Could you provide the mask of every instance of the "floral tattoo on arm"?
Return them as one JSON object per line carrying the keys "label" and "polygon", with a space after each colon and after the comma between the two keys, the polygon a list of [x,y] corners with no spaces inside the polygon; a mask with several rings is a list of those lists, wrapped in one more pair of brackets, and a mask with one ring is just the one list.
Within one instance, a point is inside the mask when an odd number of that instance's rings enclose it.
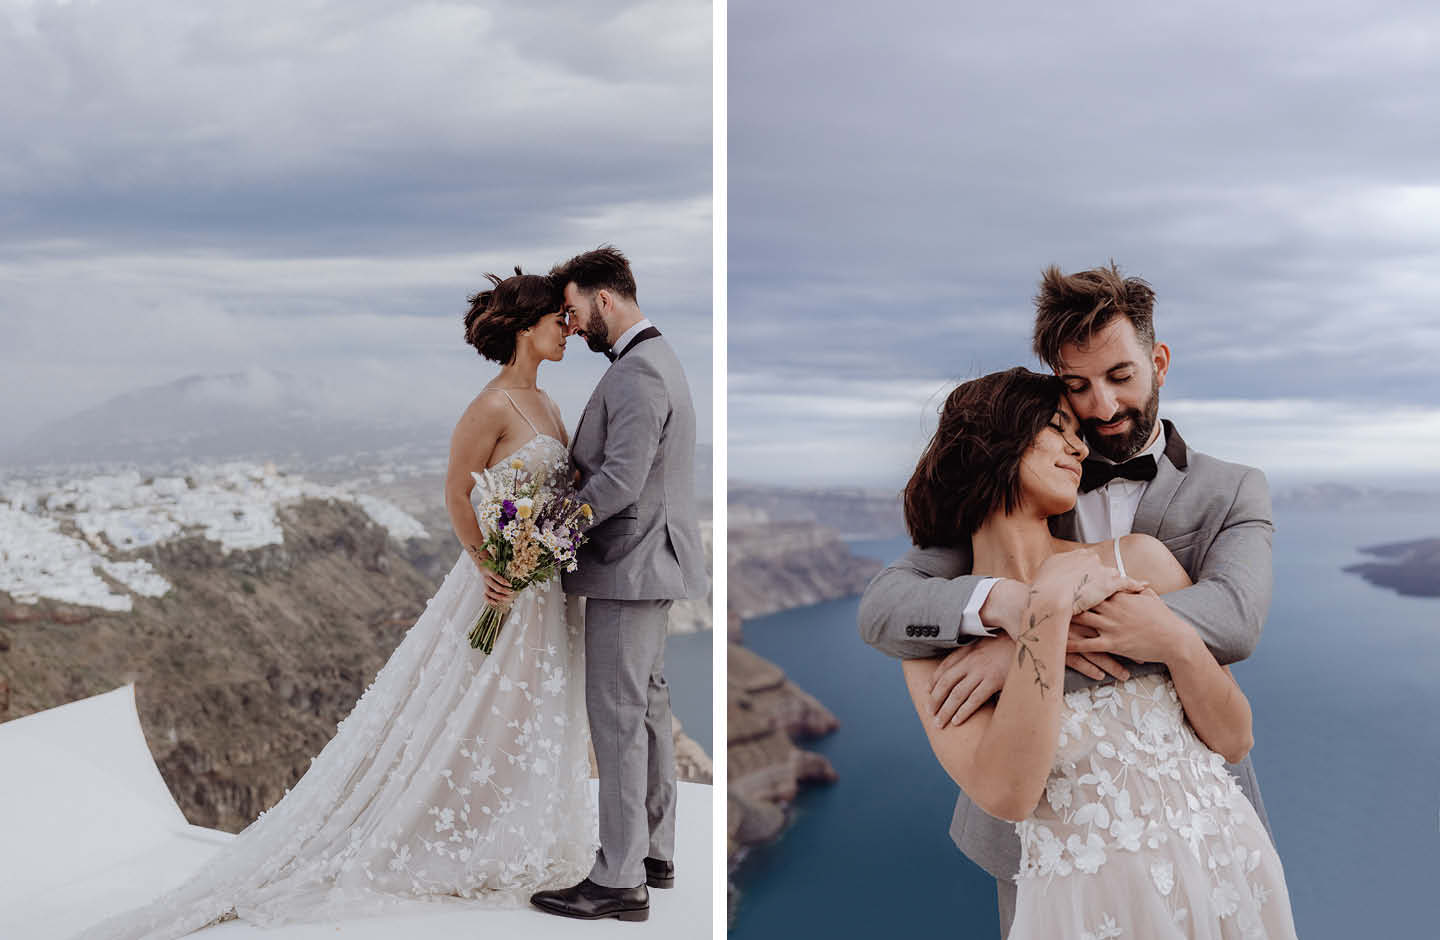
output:
{"label": "floral tattoo on arm", "polygon": [[1051,687],[1045,676],[1047,669],[1045,663],[1038,659],[1031,648],[1030,643],[1038,641],[1037,631],[1040,624],[1051,617],[1052,611],[1038,617],[1031,611],[1030,606],[1037,592],[1032,588],[1025,612],[1028,620],[1028,628],[1016,637],[1017,647],[1017,664],[1023,667],[1028,656],[1033,668],[1035,685],[1039,686],[1042,696],[1049,691]]}
{"label": "floral tattoo on arm", "polygon": [[1086,609],[1082,604],[1082,598],[1085,587],[1091,577],[1087,574],[1082,576],[1080,580],[1075,587],[1072,602],[1072,611],[1074,615],[1082,614]]}

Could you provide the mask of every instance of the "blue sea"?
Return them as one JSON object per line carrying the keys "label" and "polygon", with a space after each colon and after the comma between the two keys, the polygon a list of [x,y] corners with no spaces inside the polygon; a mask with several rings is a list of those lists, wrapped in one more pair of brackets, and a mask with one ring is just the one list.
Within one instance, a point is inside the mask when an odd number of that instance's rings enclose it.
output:
{"label": "blue sea", "polygon": [[[1357,546],[1440,535],[1440,513],[1295,511],[1277,516],[1274,599],[1259,650],[1234,670],[1253,707],[1256,743],[1252,755],[1286,875],[1299,935],[1307,940],[1440,936],[1440,899],[1435,890],[1440,864],[1440,600],[1402,597],[1340,570],[1360,557]],[[956,789],[932,757],[895,663],[864,645],[856,630],[857,597],[761,617],[744,624],[745,645],[782,666],[795,682],[833,709],[843,725],[837,733],[803,745],[828,756],[840,774],[838,783],[805,791],[794,808],[794,822],[778,842],[752,852],[736,875],[741,897],[731,935],[737,940],[803,936],[997,938],[994,882],[956,850],[946,835]],[[905,539],[851,543],[855,552],[889,562],[908,546]]]}
{"label": "blue sea", "polygon": [[714,756],[712,737],[713,716],[712,705],[714,632],[709,630],[690,634],[673,635],[667,638],[664,673],[670,689],[672,710],[687,734],[703,747],[707,754]]}

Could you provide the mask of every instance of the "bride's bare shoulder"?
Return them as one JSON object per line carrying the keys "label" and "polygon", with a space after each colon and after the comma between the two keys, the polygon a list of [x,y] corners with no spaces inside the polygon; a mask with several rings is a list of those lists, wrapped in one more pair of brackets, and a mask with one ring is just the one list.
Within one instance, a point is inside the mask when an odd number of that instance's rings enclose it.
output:
{"label": "bride's bare shoulder", "polygon": [[1114,568],[1116,564],[1113,540],[1090,543],[1054,538],[1052,542],[1057,553],[1081,550],[1088,550],[1095,551],[1103,564]]}
{"label": "bride's bare shoulder", "polygon": [[1157,593],[1164,593],[1186,587],[1192,583],[1188,575],[1170,551],[1159,539],[1144,533],[1132,533],[1121,537],[1120,543],[1127,573],[1134,578],[1148,582]]}
{"label": "bride's bare shoulder", "polygon": [[476,395],[459,418],[452,433],[452,452],[463,451],[473,456],[475,451],[482,451],[488,455],[495,442],[504,435],[509,419],[510,404],[500,392],[492,389],[485,389]]}

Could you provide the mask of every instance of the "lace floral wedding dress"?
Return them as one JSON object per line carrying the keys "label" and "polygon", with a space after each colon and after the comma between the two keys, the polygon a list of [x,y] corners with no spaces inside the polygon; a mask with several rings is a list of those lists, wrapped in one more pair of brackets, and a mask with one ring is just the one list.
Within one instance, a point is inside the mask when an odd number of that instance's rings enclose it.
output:
{"label": "lace floral wedding dress", "polygon": [[[580,610],[568,602],[557,581],[520,592],[490,657],[470,647],[467,635],[483,607],[483,577],[463,552],[426,609],[297,785],[182,885],[145,905],[96,925],[80,935],[88,940],[167,940],[231,915],[259,925],[344,918],[392,911],[421,900],[509,906],[525,903],[535,890],[572,884],[584,877],[594,862],[596,812],[589,780],[589,737],[585,711]],[[537,434],[502,465],[517,457],[551,490],[568,485],[568,451],[556,438]],[[475,494],[483,496],[494,470],[486,473]]]}
{"label": "lace floral wedding dress", "polygon": [[1015,918],[1008,940],[1069,937],[1085,940],[1192,938],[1295,938],[1295,933],[1281,863],[1264,827],[1220,758],[1201,741],[1186,720],[1172,681],[1162,673],[1066,694],[1056,758],[1042,799],[1030,817],[1016,825],[1022,845]]}

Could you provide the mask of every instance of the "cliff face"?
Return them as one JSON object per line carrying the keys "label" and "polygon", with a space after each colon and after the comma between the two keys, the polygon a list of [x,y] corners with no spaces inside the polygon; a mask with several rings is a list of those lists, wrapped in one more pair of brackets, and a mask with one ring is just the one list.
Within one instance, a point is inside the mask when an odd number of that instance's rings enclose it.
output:
{"label": "cliff face", "polygon": [[[162,597],[136,596],[130,612],[67,604],[43,598],[29,605],[0,592],[0,717],[13,718],[134,682],[143,729],[160,770],[188,819],[198,825],[238,832],[294,785],[422,611],[442,575],[458,558],[458,548],[445,551],[438,540],[396,541],[355,503],[309,499],[275,510],[283,542],[227,554],[200,534],[171,539],[120,557],[144,558],[173,587]],[[709,777],[709,769],[697,746],[677,741],[682,772]]]}
{"label": "cliff face", "polygon": [[729,758],[729,787],[731,799],[784,805],[794,799],[802,782],[830,782],[838,778],[826,757],[799,749],[792,740],[819,737],[838,729],[839,723],[835,716],[814,698],[790,682],[779,667],[739,645],[728,643],[727,751]]}
{"label": "cliff face", "polygon": [[[822,736],[839,728],[839,721],[823,705],[789,681],[779,667],[733,642],[728,643],[727,686],[727,744],[728,766],[727,815],[727,848],[728,870],[733,873],[743,859],[747,847],[774,840],[787,823],[786,807],[796,798],[801,785],[834,782],[839,777],[826,757],[797,747],[794,740]],[[738,896],[732,884],[730,891],[731,914]]]}
{"label": "cliff face", "polygon": [[[728,605],[727,748],[729,775],[727,806],[729,869],[733,873],[742,861],[747,847],[774,840],[787,824],[787,808],[804,785],[838,780],[836,770],[824,756],[803,749],[795,743],[834,732],[840,723],[826,707],[790,681],[779,667],[743,647],[741,620],[860,593],[881,567],[878,562],[853,555],[838,533],[814,520],[842,520],[848,530],[892,536],[899,522],[896,499],[858,491],[799,492],[766,487],[731,486],[728,540]],[[738,896],[732,884],[730,895],[732,913]]]}
{"label": "cliff face", "polygon": [[728,534],[728,609],[745,620],[782,610],[858,594],[882,567],[878,562],[853,555],[835,531],[809,521],[773,522],[753,518],[751,524],[729,526]]}

